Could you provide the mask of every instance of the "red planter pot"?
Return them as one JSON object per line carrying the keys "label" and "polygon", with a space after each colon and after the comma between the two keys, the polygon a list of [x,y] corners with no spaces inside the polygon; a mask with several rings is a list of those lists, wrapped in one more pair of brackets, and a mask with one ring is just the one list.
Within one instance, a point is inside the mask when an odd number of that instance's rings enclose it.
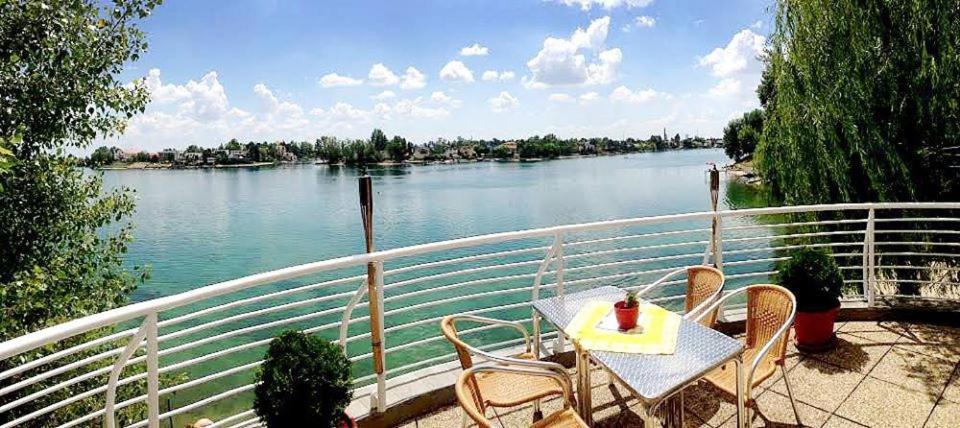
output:
{"label": "red planter pot", "polygon": [[796,345],[798,349],[804,352],[823,352],[833,348],[836,342],[836,337],[834,333],[834,323],[839,311],[839,306],[826,311],[818,312],[797,312],[794,324],[796,339]]}
{"label": "red planter pot", "polygon": [[622,330],[629,330],[636,327],[639,313],[639,304],[629,308],[624,308],[625,302],[623,301],[615,302],[615,313],[618,323],[618,327]]}

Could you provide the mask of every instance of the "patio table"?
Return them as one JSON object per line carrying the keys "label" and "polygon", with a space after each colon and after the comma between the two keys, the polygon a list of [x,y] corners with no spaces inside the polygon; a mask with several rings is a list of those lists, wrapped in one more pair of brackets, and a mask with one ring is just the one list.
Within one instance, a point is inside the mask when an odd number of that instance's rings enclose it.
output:
{"label": "patio table", "polygon": [[[577,342],[573,341],[576,355],[578,408],[582,418],[592,427],[592,402],[589,364],[591,360],[618,379],[641,400],[644,426],[653,426],[654,414],[667,400],[672,398],[686,386],[729,361],[735,361],[738,381],[737,395],[738,427],[745,427],[743,393],[742,343],[736,340],[691,320],[684,319],[680,325],[675,352],[665,355],[620,353],[579,349]],[[534,317],[541,316],[565,336],[563,330],[587,301],[620,301],[625,295],[625,291],[611,285],[584,291],[533,301]],[[680,403],[680,418],[666,418],[667,425],[682,424],[682,403]],[[536,337],[535,343],[539,346],[541,337]]]}

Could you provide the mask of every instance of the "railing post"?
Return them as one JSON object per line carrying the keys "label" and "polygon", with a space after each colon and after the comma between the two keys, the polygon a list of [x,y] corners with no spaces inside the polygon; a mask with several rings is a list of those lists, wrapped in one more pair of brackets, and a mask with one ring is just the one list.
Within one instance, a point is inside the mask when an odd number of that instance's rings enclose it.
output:
{"label": "railing post", "polygon": [[158,338],[158,316],[157,312],[152,312],[146,316],[145,322],[147,353],[146,357],[147,371],[147,393],[148,415],[148,428],[159,428],[160,419],[159,384],[159,364],[158,357],[159,353]]}
{"label": "railing post", "polygon": [[864,240],[862,275],[864,295],[867,301],[868,307],[873,307],[875,304],[876,280],[875,251],[875,213],[874,209],[870,209],[868,213],[867,223]]}
{"label": "railing post", "polygon": [[[377,393],[371,397],[372,411],[381,413],[386,407],[386,367],[384,351],[383,302],[383,265],[381,261],[367,263],[367,291],[369,306],[369,313],[371,336],[372,357],[377,378]],[[374,252],[373,225],[373,197],[371,176],[365,175],[359,178],[359,189],[361,213],[363,224],[366,249],[368,253]]]}
{"label": "railing post", "polygon": [[[555,246],[556,250],[554,256],[557,264],[556,271],[556,287],[555,294],[562,297],[565,293],[564,280],[564,269],[563,244],[564,237],[563,233],[557,233],[555,236]],[[553,350],[555,355],[563,352],[565,345],[563,335],[558,333],[554,343]]]}

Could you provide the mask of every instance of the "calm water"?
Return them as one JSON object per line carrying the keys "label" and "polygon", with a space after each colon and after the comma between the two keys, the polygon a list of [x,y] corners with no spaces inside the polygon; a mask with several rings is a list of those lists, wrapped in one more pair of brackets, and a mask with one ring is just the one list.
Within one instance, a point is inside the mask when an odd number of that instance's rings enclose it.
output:
{"label": "calm water", "polygon": [[[124,171],[106,171],[103,176],[108,186],[124,185],[137,190],[137,213],[132,217],[137,230],[127,260],[129,265],[150,265],[153,277],[136,291],[133,299],[138,301],[180,292],[208,284],[278,268],[362,252],[363,246],[355,168],[302,165],[259,169]],[[721,149],[653,153],[561,160],[531,164],[487,163],[372,169],[374,191],[376,246],[382,249],[488,233],[599,220],[709,210],[709,194],[705,176],[706,162],[729,163]]]}
{"label": "calm water", "polygon": [[[108,186],[126,185],[138,191],[135,238],[126,263],[152,267],[152,278],[132,296],[137,301],[173,294],[213,283],[283,267],[363,252],[356,169],[311,165],[255,169],[150,171],[107,171],[104,176]],[[384,249],[482,234],[599,220],[709,210],[709,194],[705,171],[709,162],[727,163],[722,150],[695,150],[562,160],[530,164],[486,163],[372,169],[377,248]],[[313,327],[339,321],[339,312],[328,316],[206,343],[161,359],[162,366],[256,340],[269,339],[281,329]],[[475,308],[499,306],[528,301],[529,294],[516,294],[470,299],[390,316],[385,321],[388,327]],[[332,301],[209,328],[162,344],[165,349],[260,323],[342,307],[344,302]],[[182,391],[173,397],[174,408],[253,381],[253,371],[247,371]],[[191,367],[185,375],[195,378],[261,359],[265,348],[259,346]],[[447,342],[438,341],[388,354],[387,365],[394,368],[450,353]],[[175,424],[181,426],[201,416],[217,418],[250,408],[251,395],[246,393],[178,417]],[[438,335],[436,324],[430,323],[390,333],[388,347]],[[447,289],[387,303],[386,310],[458,296],[462,288]],[[461,281],[490,277],[490,272],[404,286],[400,291],[431,290]],[[531,286],[528,277],[469,287],[474,292]],[[225,298],[234,299],[293,286],[285,283],[245,291]],[[517,320],[529,315],[529,309],[521,307],[487,315]],[[350,356],[369,353],[369,341],[359,340],[346,347]],[[289,301],[262,302],[217,315],[223,317]],[[354,375],[358,378],[373,372],[368,358],[354,363]],[[318,290],[308,296],[322,296],[355,289],[358,283],[339,288]],[[528,274],[536,266],[502,271],[497,275]],[[511,339],[491,332],[482,337],[487,343]],[[186,307],[173,312],[185,313],[217,303],[204,302],[196,308]],[[336,340],[336,328],[322,331],[320,336]],[[368,329],[363,323],[350,327],[353,335]],[[579,262],[586,264],[614,259],[584,259]],[[365,307],[358,307],[353,317],[365,315]],[[388,284],[410,278],[390,277]],[[571,269],[567,281],[579,278]],[[198,319],[183,327],[211,320]],[[417,271],[416,276],[439,272]],[[471,266],[461,265],[445,269],[463,269]],[[600,274],[584,271],[580,277]],[[540,253],[525,258],[542,259]],[[398,290],[388,290],[387,299]]]}

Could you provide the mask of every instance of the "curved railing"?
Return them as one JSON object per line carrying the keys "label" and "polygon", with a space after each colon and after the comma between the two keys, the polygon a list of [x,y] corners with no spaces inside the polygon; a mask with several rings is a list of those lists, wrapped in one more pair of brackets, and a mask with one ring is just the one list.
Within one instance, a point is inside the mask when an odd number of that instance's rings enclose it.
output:
{"label": "curved railing", "polygon": [[[250,407],[256,369],[271,338],[284,329],[298,329],[340,342],[352,361],[356,387],[370,392],[374,412],[391,403],[391,384],[402,376],[416,376],[421,370],[454,361],[456,356],[439,332],[438,321],[447,314],[476,314],[523,322],[532,328],[530,300],[603,285],[637,288],[677,268],[693,264],[714,263],[726,272],[728,290],[773,279],[776,263],[787,258],[789,249],[805,246],[830,247],[846,278],[845,301],[866,305],[883,304],[887,298],[952,298],[951,289],[959,285],[957,262],[960,252],[960,203],[874,203],[784,207],[693,213],[587,223],[470,237],[321,261],[236,279],[78,319],[0,343],[0,428],[37,425],[66,427],[96,424],[108,426],[155,427],[172,417],[177,427],[201,417],[211,418],[219,428],[259,425]],[[523,339],[486,325],[459,332],[488,350],[514,347]],[[679,277],[652,299],[666,306],[680,309],[685,278]],[[384,337],[382,352],[371,352],[371,337]],[[554,350],[562,349],[563,343],[545,330]],[[367,295],[368,281],[373,282],[373,307]]]}

